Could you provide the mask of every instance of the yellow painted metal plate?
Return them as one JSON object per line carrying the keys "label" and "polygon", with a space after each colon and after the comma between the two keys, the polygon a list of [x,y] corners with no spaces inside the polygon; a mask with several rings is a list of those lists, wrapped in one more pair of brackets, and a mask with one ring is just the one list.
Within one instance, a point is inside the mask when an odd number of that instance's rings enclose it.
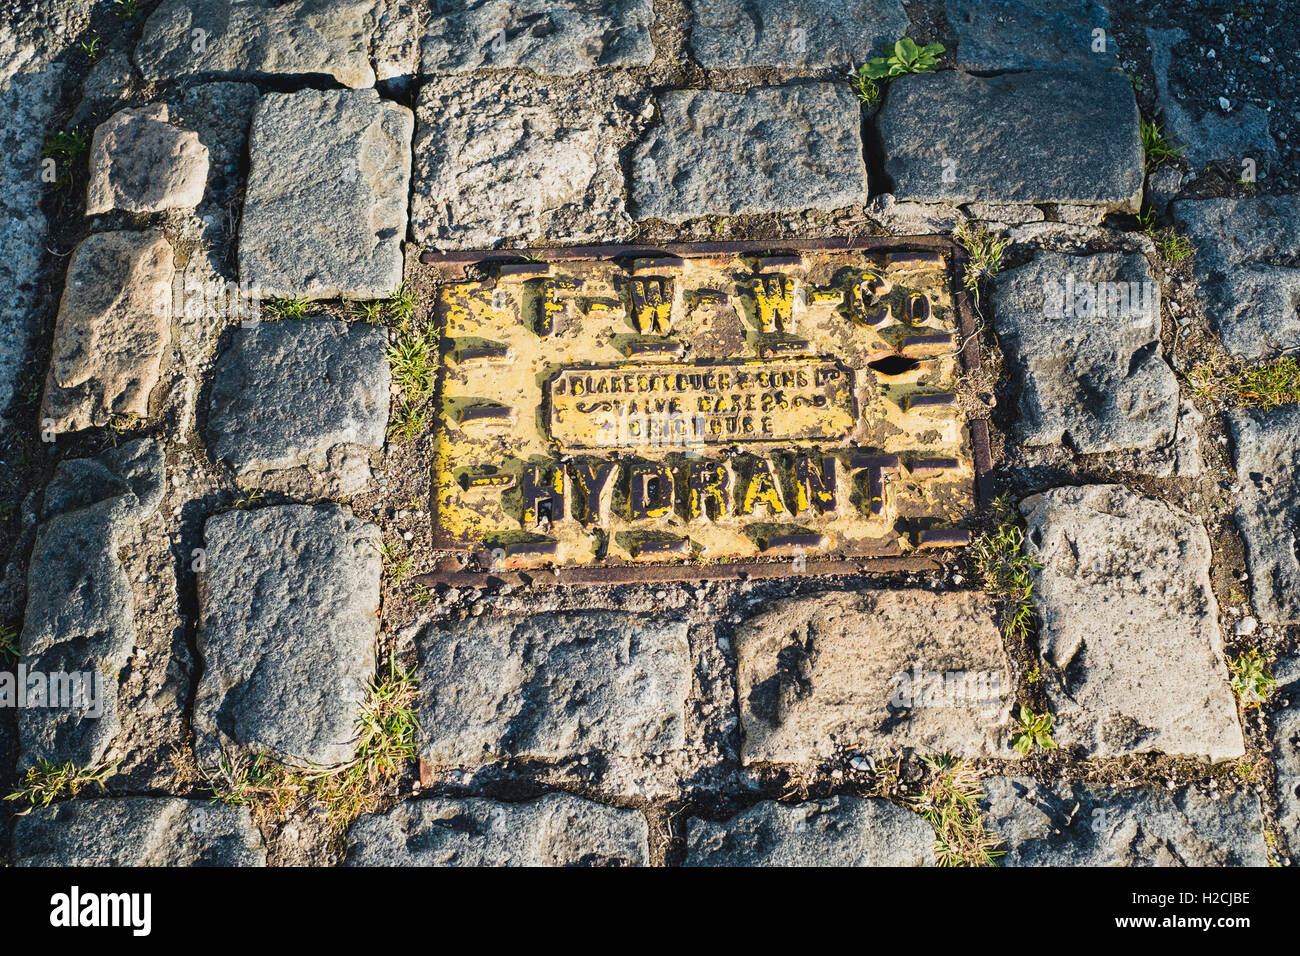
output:
{"label": "yellow painted metal plate", "polygon": [[928,545],[961,543],[960,525],[975,505],[975,474],[970,435],[957,398],[962,335],[945,259],[935,254],[853,252],[774,257],[720,255],[528,263],[479,280],[446,282],[438,304],[442,341],[433,473],[435,535],[440,546],[489,553],[497,566],[613,566],[638,563],[736,561],[786,556],[898,556]]}

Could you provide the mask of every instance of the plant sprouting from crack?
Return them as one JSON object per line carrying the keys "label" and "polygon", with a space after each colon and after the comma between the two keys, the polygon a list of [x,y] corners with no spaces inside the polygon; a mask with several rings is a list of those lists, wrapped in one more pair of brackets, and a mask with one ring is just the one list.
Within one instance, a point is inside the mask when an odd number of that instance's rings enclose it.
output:
{"label": "plant sprouting from crack", "polygon": [[946,50],[942,44],[934,42],[921,46],[909,37],[903,37],[897,41],[889,51],[868,61],[863,68],[868,79],[888,81],[903,75],[934,72],[938,64],[938,58]]}
{"label": "plant sprouting from crack", "polygon": [[263,304],[263,308],[269,321],[274,321],[305,318],[312,309],[312,302],[304,298],[294,297],[273,299]]}
{"label": "plant sprouting from crack", "polygon": [[981,535],[972,546],[976,569],[984,586],[1002,607],[1003,634],[1007,639],[1024,640],[1029,636],[1034,620],[1034,572],[1043,566],[1025,553],[1023,532],[1016,520],[1013,506],[1008,498],[1002,496],[994,503],[999,522],[995,529]]}
{"label": "plant sprouting from crack", "polygon": [[395,403],[389,429],[389,438],[400,441],[410,441],[427,429],[431,423],[430,400],[434,391],[439,343],[437,329],[431,325],[416,329],[408,323],[394,330],[387,353],[394,383],[402,393]]}
{"label": "plant sprouting from crack", "polygon": [[1189,374],[1189,382],[1196,397],[1209,401],[1230,401],[1235,404],[1269,409],[1300,402],[1300,358],[1285,357],[1259,366],[1229,371],[1211,362],[1196,365]]}
{"label": "plant sprouting from crack", "polygon": [[1017,729],[1013,736],[1013,746],[1021,755],[1028,756],[1036,746],[1046,750],[1055,750],[1057,746],[1052,735],[1054,719],[1050,713],[1036,714],[1026,705],[1021,703],[1017,719]]}
{"label": "plant sprouting from crack", "polygon": [[407,325],[414,316],[418,301],[416,295],[404,282],[391,294],[386,303],[387,309],[396,320],[399,327]]}
{"label": "plant sprouting from crack", "polygon": [[379,549],[383,565],[395,583],[400,583],[409,576],[413,567],[413,560],[410,554],[399,554],[396,548],[384,540],[380,545]]}
{"label": "plant sprouting from crack", "polygon": [[940,866],[991,866],[1006,851],[999,849],[999,842],[986,832],[978,801],[984,795],[979,782],[981,773],[949,755],[922,758],[930,770],[930,777],[921,794],[913,798],[913,807],[936,831],[935,851]]}
{"label": "plant sprouting from crack", "polygon": [[1277,682],[1268,669],[1268,663],[1257,649],[1249,649],[1228,663],[1231,674],[1231,685],[1242,707],[1246,709],[1256,708],[1263,704],[1275,689]]}
{"label": "plant sprouting from crack", "polygon": [[904,37],[896,42],[890,50],[850,71],[849,76],[860,101],[868,107],[874,106],[880,101],[883,85],[895,78],[906,74],[933,72],[944,49],[943,44],[931,43],[921,46],[910,38]]}
{"label": "plant sprouting from crack", "polygon": [[1142,120],[1140,126],[1145,168],[1148,173],[1161,165],[1181,156],[1186,149],[1182,146],[1175,147],[1171,141],[1165,136],[1159,123],[1153,120]]}
{"label": "plant sprouting from crack", "polygon": [[5,799],[25,804],[27,810],[48,807],[56,801],[65,798],[75,798],[85,788],[94,785],[104,790],[104,780],[116,769],[116,765],[102,766],[94,768],[79,768],[72,762],[56,763],[41,759],[36,765],[29,768],[23,776],[20,788],[6,796]]}
{"label": "plant sprouting from crack", "polygon": [[377,326],[382,322],[384,311],[384,303],[376,301],[355,303],[349,310],[349,316],[362,321],[369,325]]}
{"label": "plant sprouting from crack", "polygon": [[315,792],[337,829],[341,831],[357,816],[374,808],[382,786],[399,775],[405,766],[416,761],[416,744],[420,729],[415,704],[418,688],[413,673],[398,666],[391,660],[387,679],[372,682],[357,725],[358,735],[354,758],[342,766],[314,774]]}
{"label": "plant sprouting from crack", "polygon": [[980,287],[982,282],[993,278],[1001,271],[1005,252],[1010,243],[1010,238],[994,236],[983,224],[963,222],[953,232],[954,239],[966,250],[968,257],[962,282],[978,307],[980,299]]}
{"label": "plant sprouting from crack", "polygon": [[65,131],[57,131],[48,137],[43,148],[43,157],[70,160],[86,151],[89,145],[89,141],[79,128],[75,127]]}
{"label": "plant sprouting from crack", "polygon": [[16,623],[5,621],[0,621],[0,664],[9,664],[15,662],[19,656],[20,629]]}

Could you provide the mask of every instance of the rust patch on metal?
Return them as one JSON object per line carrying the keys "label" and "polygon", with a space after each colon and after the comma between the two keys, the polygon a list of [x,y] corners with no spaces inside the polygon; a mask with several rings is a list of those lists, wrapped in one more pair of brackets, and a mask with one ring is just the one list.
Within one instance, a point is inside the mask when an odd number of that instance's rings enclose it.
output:
{"label": "rust patch on metal", "polygon": [[977,478],[988,466],[986,426],[965,421],[955,396],[959,375],[977,359],[972,311],[957,279],[961,251],[945,240],[824,240],[777,248],[765,243],[721,243],[531,251],[532,263],[510,253],[424,254],[446,274],[437,312],[442,338],[432,478],[435,546],[467,554],[424,578],[430,582],[512,574],[570,584],[804,573],[842,573],[930,566],[933,550],[966,543],[963,525],[975,506]]}

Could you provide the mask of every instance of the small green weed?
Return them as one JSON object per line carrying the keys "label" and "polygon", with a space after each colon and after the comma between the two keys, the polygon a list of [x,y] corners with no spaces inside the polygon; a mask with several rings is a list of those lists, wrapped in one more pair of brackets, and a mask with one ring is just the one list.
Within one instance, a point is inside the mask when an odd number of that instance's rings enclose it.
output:
{"label": "small green weed", "polygon": [[1054,719],[1050,713],[1036,714],[1026,705],[1022,703],[1017,718],[1018,728],[1013,737],[1013,747],[1023,755],[1028,756],[1036,745],[1045,750],[1052,750],[1058,748],[1052,736]]}

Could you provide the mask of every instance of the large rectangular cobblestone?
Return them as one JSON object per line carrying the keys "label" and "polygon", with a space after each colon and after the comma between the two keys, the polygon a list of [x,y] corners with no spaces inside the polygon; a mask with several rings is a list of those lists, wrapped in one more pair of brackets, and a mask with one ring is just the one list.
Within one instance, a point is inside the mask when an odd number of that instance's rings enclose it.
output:
{"label": "large rectangular cobblestone", "polygon": [[1180,200],[1171,205],[1176,222],[1186,231],[1196,249],[1196,274],[1209,322],[1220,336],[1227,352],[1245,359],[1258,359],[1300,349],[1300,225],[1300,196],[1278,196],[1241,199]]}
{"label": "large rectangular cobblestone", "polygon": [[796,69],[855,66],[874,56],[878,47],[892,43],[908,33],[909,20],[901,0],[690,0],[693,14],[690,42],[696,60],[707,69],[732,69],[740,67],[774,67]]}
{"label": "large rectangular cobblestone", "polygon": [[151,81],[173,81],[180,76],[232,79],[330,79],[351,88],[373,87],[376,78],[368,52],[374,24],[371,14],[375,0],[239,0],[165,0],[147,20],[134,56],[142,74]]}
{"label": "large rectangular cobblestone", "polygon": [[211,866],[232,867],[265,866],[267,855],[262,836],[253,824],[248,808],[223,805],[207,800],[189,800],[166,797],[132,797],[116,799],[73,800],[34,810],[18,818],[14,833],[15,862],[19,866],[48,867],[180,867]]}
{"label": "large rectangular cobblestone", "polygon": [[902,748],[972,757],[1007,753],[1012,684],[990,602],[983,596],[965,592],[942,594],[906,589],[897,591],[835,592],[778,601],[740,626],[735,637],[741,724],[744,736],[742,756],[746,762],[804,763],[831,756],[839,746],[879,753]]}
{"label": "large rectangular cobblestone", "polygon": [[861,135],[859,101],[845,83],[801,83],[778,87],[757,87],[742,93],[701,90],[668,91],[658,96],[659,121],[636,147],[632,159],[632,200],[638,217],[679,221],[701,216],[795,212],[808,209],[831,210],[866,201],[868,187]]}
{"label": "large rectangular cobblestone", "polygon": [[1003,273],[996,280],[994,325],[1020,391],[1016,429],[1023,442],[1031,447],[1065,443],[1081,454],[1143,451],[1165,453],[1153,464],[1166,475],[1172,468],[1179,413],[1178,383],[1161,350],[1161,290],[1146,258],[1138,254],[1106,253],[1082,256],[1040,251],[1030,263]]}
{"label": "large rectangular cobblestone", "polygon": [[513,866],[536,867],[559,866],[646,866],[649,858],[648,825],[639,811],[613,808],[566,794],[554,793],[523,803],[507,803],[486,799],[431,798],[405,801],[386,813],[360,818],[349,831],[346,866]]}
{"label": "large rectangular cobblestone", "polygon": [[1230,415],[1237,475],[1236,519],[1245,542],[1253,592],[1254,611],[1268,623],[1287,624],[1300,622],[1300,406],[1290,405],[1267,411],[1257,409],[1235,410]]}
{"label": "large rectangular cobblestone", "polygon": [[918,866],[935,865],[935,832],[918,814],[882,799],[840,796],[795,805],[764,801],[726,821],[717,823],[697,818],[688,819],[686,867],[795,867]]}
{"label": "large rectangular cobblestone", "polygon": [[421,45],[422,73],[432,76],[447,73],[459,74],[479,70],[522,69],[543,76],[570,76],[600,68],[646,66],[655,58],[649,29],[654,21],[653,0],[604,0],[597,4],[576,0],[470,0],[440,9],[431,18]]}
{"label": "large rectangular cobblestone", "polygon": [[1210,540],[1200,520],[1160,500],[1140,495],[1116,484],[1058,488],[1023,500],[1019,508],[1026,518],[1026,553],[1043,566],[1035,573],[1040,652],[1044,661],[1045,688],[1056,722],[1055,740],[1061,747],[1098,758],[1152,752],[1220,760],[1243,755],[1244,742],[1224,660],[1217,604],[1209,583]]}
{"label": "large rectangular cobblestone", "polygon": [[386,356],[387,334],[383,328],[326,319],[300,319],[240,326],[214,368],[207,429],[210,456],[231,466],[242,485],[266,489],[281,481],[307,494],[318,489],[332,495],[350,495],[362,489],[370,476],[369,454],[383,448],[387,426],[391,372]]}
{"label": "large rectangular cobblestone", "polygon": [[616,612],[592,611],[534,615],[530,617],[477,619],[446,630],[432,625],[417,638],[421,685],[419,712],[423,736],[420,755],[432,765],[473,766],[511,756],[557,760],[575,759],[596,752],[630,757],[679,750],[685,742],[685,706],[692,685],[686,623]]}
{"label": "large rectangular cobblestone", "polygon": [[[956,61],[958,68],[974,72],[989,73],[1014,70],[1044,69],[1065,66],[1117,66],[1115,40],[1109,37],[1111,23],[1106,9],[1096,0],[945,0],[945,12],[957,36]],[[1105,31],[1100,39],[1094,32],[1098,30]]]}
{"label": "large rectangular cobblestone", "polygon": [[357,723],[375,667],[381,568],[378,528],[357,519],[344,507],[330,502],[320,506],[286,505],[234,511],[209,518],[205,526],[204,572],[199,579],[200,613],[197,646],[204,668],[193,708],[197,755],[202,766],[215,766],[223,748],[245,747],[291,764],[332,766],[352,758]]}
{"label": "large rectangular cobblestone", "polygon": [[630,236],[632,223],[626,211],[624,177],[619,153],[630,145],[641,122],[637,115],[648,96],[624,76],[594,75],[563,83],[541,83],[514,75],[458,77],[426,83],[419,95],[411,221],[415,241],[449,249],[523,245],[536,240],[555,242],[615,242]]}
{"label": "large rectangular cobblestone", "polygon": [[979,77],[955,70],[904,76],[891,83],[878,119],[887,173],[899,202],[951,203],[1076,204],[1127,212],[1138,212],[1142,194],[1144,161],[1137,105],[1129,78],[1117,70],[1047,70]]}
{"label": "large rectangular cobblestone", "polygon": [[996,777],[985,781],[986,798],[983,803],[991,833],[1004,841],[1005,856],[998,861],[1005,866],[1161,866],[1266,866],[1268,861],[1259,798],[1251,791],[1209,795],[1194,787],[1171,791],[1146,787],[1122,789],[1102,785],[1040,784],[1030,778]]}
{"label": "large rectangular cobblestone", "polygon": [[403,280],[402,242],[406,237],[413,117],[409,109],[382,98],[373,90],[307,90],[291,94],[271,93],[261,99],[249,135],[250,164],[239,241],[239,275],[265,297],[380,299],[392,293]]}

